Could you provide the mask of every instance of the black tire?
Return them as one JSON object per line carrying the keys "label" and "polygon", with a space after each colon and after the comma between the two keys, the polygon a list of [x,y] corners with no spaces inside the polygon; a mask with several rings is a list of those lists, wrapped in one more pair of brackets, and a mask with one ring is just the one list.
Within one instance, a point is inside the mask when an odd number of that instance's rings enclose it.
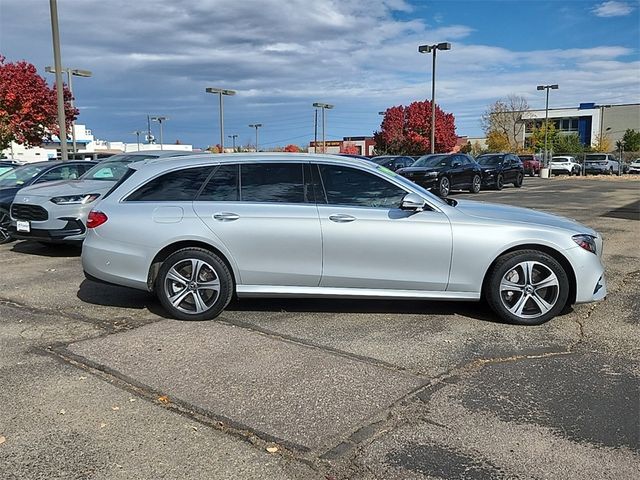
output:
{"label": "black tire", "polygon": [[447,197],[450,191],[451,187],[450,181],[448,177],[444,176],[439,179],[438,184],[438,195],[443,198]]}
{"label": "black tire", "polygon": [[610,175],[613,175],[613,169],[614,168],[610,167],[608,173],[606,174]]}
{"label": "black tire", "polygon": [[504,186],[504,178],[502,173],[499,173],[496,179],[495,186],[496,191],[497,190],[502,190]]}
{"label": "black tire", "polygon": [[532,177],[536,176],[535,175],[535,170],[532,168],[529,172],[529,176]]}
{"label": "black tire", "polygon": [[481,186],[481,179],[480,175],[476,174],[475,174],[472,180],[471,186],[469,190],[470,193],[472,193],[476,194],[480,192]]}
{"label": "black tire", "polygon": [[[170,255],[161,265],[155,284],[155,292],[162,305],[173,318],[195,321],[209,320],[218,316],[230,302],[234,291],[233,278],[225,262],[215,254],[203,248],[184,248]],[[173,302],[168,294],[173,293]],[[196,269],[194,277],[194,260]]]}
{"label": "black tire", "polygon": [[[499,258],[488,273],[484,286],[484,296],[492,310],[502,319],[510,323],[522,325],[539,325],[558,315],[565,307],[569,293],[569,282],[567,274],[561,265],[552,257],[546,253],[535,250],[521,250],[506,254]],[[536,284],[549,283],[549,285],[536,288]],[[529,271],[531,278],[529,278],[525,269]]]}
{"label": "black tire", "polygon": [[13,241],[13,237],[11,235],[9,231],[9,227],[11,223],[11,221],[9,213],[6,209],[0,208],[0,244],[5,244]]}
{"label": "black tire", "polygon": [[514,187],[519,188],[521,188],[522,187],[524,175],[522,173],[518,173],[516,177],[516,179],[514,183]]}

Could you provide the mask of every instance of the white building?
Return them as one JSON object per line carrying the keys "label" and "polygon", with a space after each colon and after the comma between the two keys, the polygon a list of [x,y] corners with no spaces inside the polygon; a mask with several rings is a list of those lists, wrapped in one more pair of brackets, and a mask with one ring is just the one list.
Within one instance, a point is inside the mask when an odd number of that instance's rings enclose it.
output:
{"label": "white building", "polygon": [[[128,143],[116,141],[108,141],[96,139],[91,130],[80,124],[74,125],[76,144],[78,153],[87,153],[102,152],[117,153],[148,150],[155,150],[164,149],[168,150],[193,151],[192,145],[178,144],[164,144]],[[56,136],[52,136],[51,141],[44,142],[40,147],[27,147],[13,142],[9,148],[1,152],[4,156],[18,160],[25,163],[43,161],[57,158],[60,154],[60,139]],[[73,143],[69,139],[67,143],[69,153],[72,152]]]}

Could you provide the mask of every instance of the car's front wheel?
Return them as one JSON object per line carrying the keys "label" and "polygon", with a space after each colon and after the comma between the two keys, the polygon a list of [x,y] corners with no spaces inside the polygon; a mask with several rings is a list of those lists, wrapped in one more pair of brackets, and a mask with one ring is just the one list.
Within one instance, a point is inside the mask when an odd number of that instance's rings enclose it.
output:
{"label": "car's front wheel", "polygon": [[215,318],[221,313],[231,300],[233,292],[233,279],[227,266],[222,259],[210,251],[200,248],[186,248],[177,251],[168,257],[161,265],[155,285],[156,294],[164,308],[169,312],[172,317],[184,320],[207,320]]}
{"label": "car's front wheel", "polygon": [[472,193],[479,193],[481,188],[481,179],[480,175],[476,174],[475,174],[473,178],[471,186],[469,190]]}
{"label": "car's front wheel", "polygon": [[13,240],[12,236],[10,235],[9,228],[11,222],[9,212],[1,207],[0,210],[0,244],[4,244],[9,242]]}
{"label": "car's front wheel", "polygon": [[451,186],[450,183],[449,178],[445,176],[444,176],[442,177],[441,177],[438,183],[438,195],[443,198],[447,197],[450,191]]}
{"label": "car's front wheel", "polygon": [[491,307],[502,319],[512,323],[524,325],[539,325],[558,315],[564,308],[568,298],[569,290],[569,282],[567,274],[561,265],[551,255],[535,250],[522,250],[506,254],[499,258],[489,273],[485,286],[484,296]]}
{"label": "car's front wheel", "polygon": [[501,173],[497,175],[495,186],[496,190],[502,190],[504,186],[504,180],[503,173],[502,175]]}

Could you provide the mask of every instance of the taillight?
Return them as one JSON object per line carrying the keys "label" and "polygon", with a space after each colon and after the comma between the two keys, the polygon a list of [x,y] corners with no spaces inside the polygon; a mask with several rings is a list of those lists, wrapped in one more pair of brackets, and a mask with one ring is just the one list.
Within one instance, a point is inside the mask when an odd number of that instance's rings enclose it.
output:
{"label": "taillight", "polygon": [[87,224],[87,228],[95,228],[107,222],[108,218],[107,215],[99,211],[93,210],[88,214]]}

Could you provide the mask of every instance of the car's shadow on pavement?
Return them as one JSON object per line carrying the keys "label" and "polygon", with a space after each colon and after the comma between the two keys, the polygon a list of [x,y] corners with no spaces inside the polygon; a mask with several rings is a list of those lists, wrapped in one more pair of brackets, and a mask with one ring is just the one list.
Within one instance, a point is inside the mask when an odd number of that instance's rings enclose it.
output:
{"label": "car's shadow on pavement", "polygon": [[267,298],[269,299],[250,298],[234,299],[225,310],[240,312],[244,311],[249,312],[253,311],[268,312],[349,313],[378,314],[443,315],[448,316],[457,315],[493,323],[502,323],[484,302],[464,302],[436,301],[372,299],[313,299]]}
{"label": "car's shadow on pavement", "polygon": [[94,282],[84,279],[80,285],[77,294],[77,298],[84,302],[89,304],[127,309],[140,310],[146,309],[150,312],[158,316],[165,318],[170,318],[157,299],[153,294],[139,290]]}
{"label": "car's shadow on pavement", "polygon": [[13,245],[11,251],[13,252],[40,256],[53,257],[80,257],[82,250],[81,245],[69,244],[48,244],[32,241],[19,241]]}

